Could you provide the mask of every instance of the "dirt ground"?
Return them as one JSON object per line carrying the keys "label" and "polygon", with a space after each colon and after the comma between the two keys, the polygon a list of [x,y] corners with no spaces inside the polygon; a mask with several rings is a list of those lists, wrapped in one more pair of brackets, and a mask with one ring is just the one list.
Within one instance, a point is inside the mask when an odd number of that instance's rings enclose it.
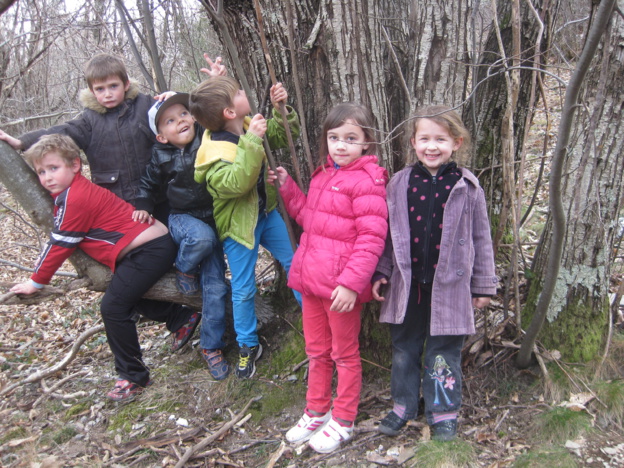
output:
{"label": "dirt ground", "polygon": [[[111,356],[102,331],[89,338],[65,368],[40,379],[31,376],[61,362],[71,349],[77,336],[100,323],[97,305],[100,295],[76,286],[71,277],[57,277],[55,285],[62,292],[36,304],[0,304],[0,365],[2,369],[0,384],[0,467],[115,466],[174,467],[189,449],[194,453],[185,466],[259,466],[300,467],[333,466],[412,466],[419,463],[418,449],[429,444],[430,432],[422,416],[414,421],[395,439],[378,434],[375,427],[391,407],[388,370],[378,363],[365,363],[365,379],[355,437],[334,454],[318,455],[305,445],[295,448],[285,443],[284,432],[297,421],[303,408],[305,393],[305,357],[299,331],[298,310],[282,311],[261,329],[266,356],[258,361],[258,373],[251,381],[240,381],[232,376],[223,382],[212,382],[196,349],[198,337],[178,354],[170,354],[168,332],[160,325],[149,323],[139,325],[146,363],[152,368],[154,384],[132,403],[117,404],[103,398],[115,379]],[[540,367],[519,371],[513,364],[512,322],[504,320],[496,301],[488,316],[489,344],[483,343],[483,316],[478,317],[479,333],[467,343],[464,362],[464,404],[461,412],[459,438],[471,453],[468,462],[446,462],[446,466],[539,466],[543,462],[518,463],[522,456],[538,446],[544,451],[544,442],[534,438],[536,420],[545,412],[570,398],[571,392],[563,393],[558,401],[551,400],[545,391]],[[554,466],[616,467],[624,465],[624,438],[619,425],[602,423],[595,415],[601,404],[591,397],[585,407],[594,428],[573,439],[547,445],[555,453],[566,455],[564,464],[547,463]],[[4,292],[11,284],[29,278],[23,267],[33,264],[41,237],[27,224],[5,189],[0,187],[2,207],[1,234],[3,238],[1,285]],[[236,350],[229,347],[225,352],[231,365],[236,361]],[[61,270],[72,273],[69,263]],[[227,427],[235,419],[239,424]]]}

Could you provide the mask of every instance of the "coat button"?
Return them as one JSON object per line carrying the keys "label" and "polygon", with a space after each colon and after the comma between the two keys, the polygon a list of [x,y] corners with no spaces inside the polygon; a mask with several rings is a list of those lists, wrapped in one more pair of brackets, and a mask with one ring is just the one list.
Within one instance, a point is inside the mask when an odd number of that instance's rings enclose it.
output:
{"label": "coat button", "polygon": [[115,181],[116,180],[114,176],[112,176],[111,179],[111,181]]}
{"label": "coat button", "polygon": [[459,245],[464,245],[465,243],[465,239],[460,239],[459,241]]}
{"label": "coat button", "polygon": [[493,278],[492,276],[492,282],[496,284],[497,282],[498,284],[498,279],[495,275]]}
{"label": "coat button", "polygon": [[456,272],[456,273],[458,276],[462,276],[464,275],[464,271],[462,269],[458,269]]}

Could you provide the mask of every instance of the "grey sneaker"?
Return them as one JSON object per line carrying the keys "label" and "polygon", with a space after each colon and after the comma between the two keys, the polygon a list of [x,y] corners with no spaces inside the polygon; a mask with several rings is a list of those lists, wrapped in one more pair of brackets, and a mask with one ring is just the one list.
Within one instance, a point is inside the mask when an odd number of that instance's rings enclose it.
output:
{"label": "grey sneaker", "polygon": [[251,347],[244,345],[240,348],[239,355],[239,362],[236,371],[237,377],[241,379],[250,379],[254,374],[256,369],[255,365],[255,361],[258,360],[262,353],[262,348],[261,344]]}
{"label": "grey sneaker", "polygon": [[400,418],[394,411],[390,411],[386,417],[381,421],[378,427],[378,431],[386,435],[390,436],[394,436],[398,435],[400,431],[406,424],[407,420]]}

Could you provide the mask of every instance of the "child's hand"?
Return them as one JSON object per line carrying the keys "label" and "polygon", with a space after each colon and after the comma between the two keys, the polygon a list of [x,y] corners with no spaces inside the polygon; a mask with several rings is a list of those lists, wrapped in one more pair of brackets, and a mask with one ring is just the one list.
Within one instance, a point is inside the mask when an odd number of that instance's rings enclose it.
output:
{"label": "child's hand", "polygon": [[154,99],[160,101],[164,101],[166,100],[177,93],[173,91],[168,91],[166,92],[165,92],[155,96]]}
{"label": "child's hand", "polygon": [[212,77],[219,76],[227,76],[227,70],[225,66],[221,63],[223,58],[217,57],[214,62],[210,58],[207,53],[204,53],[204,58],[207,63],[209,68],[201,68],[200,71]]}
{"label": "child's hand", "polygon": [[288,96],[287,92],[281,83],[277,83],[270,88],[270,98],[273,105],[276,110],[279,110],[279,103],[282,102],[285,104]]}
{"label": "child's hand", "polygon": [[135,210],[132,215],[132,220],[136,222],[143,223],[147,222],[150,226],[154,223],[154,219],[147,211],[143,210]]}
{"label": "child's hand", "polygon": [[267,182],[273,185],[276,179],[280,187],[281,186],[284,185],[288,177],[288,172],[282,167],[280,166],[276,168],[276,171],[270,170],[268,171]]}
{"label": "child's hand", "polygon": [[343,286],[339,285],[332,293],[331,298],[333,301],[330,307],[330,311],[333,311],[341,313],[346,312],[350,312],[354,307],[357,296],[356,292],[347,288]]}
{"label": "child's hand", "polygon": [[20,283],[13,286],[10,290],[10,292],[15,292],[13,293],[19,294],[30,295],[40,290],[31,284],[32,283],[27,282],[23,282],[25,283]]}
{"label": "child's hand", "polygon": [[381,278],[373,283],[372,288],[372,294],[374,299],[381,302],[385,301],[385,297],[382,294],[382,286],[388,284],[388,280],[385,278]]}
{"label": "child's hand", "polygon": [[0,130],[0,140],[2,140],[9,144],[13,149],[18,150],[23,149],[22,141],[17,139],[11,136],[4,132],[5,131]]}
{"label": "child's hand", "polygon": [[263,138],[266,132],[267,128],[267,123],[265,118],[260,114],[256,114],[251,120],[248,130],[248,132],[252,133],[260,138]]}
{"label": "child's hand", "polygon": [[481,309],[486,307],[489,305],[491,298],[489,297],[475,297],[473,298],[472,299],[472,303],[474,308]]}

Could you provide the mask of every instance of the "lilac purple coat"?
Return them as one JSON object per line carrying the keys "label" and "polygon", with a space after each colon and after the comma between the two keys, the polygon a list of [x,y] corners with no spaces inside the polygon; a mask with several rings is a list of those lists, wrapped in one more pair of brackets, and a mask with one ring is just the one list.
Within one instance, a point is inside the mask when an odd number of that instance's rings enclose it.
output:
{"label": "lilac purple coat", "polygon": [[[433,282],[432,293],[430,335],[467,335],[475,332],[472,295],[495,295],[498,282],[495,270],[492,244],[484,194],[476,178],[469,170],[461,168],[462,177],[452,189],[446,204],[443,217],[443,227],[439,258]],[[393,176],[387,188],[387,200],[389,215],[389,231],[384,252],[375,270],[390,279],[381,308],[380,321],[386,323],[401,324],[405,316],[411,283],[410,227],[408,218],[407,195],[409,178],[412,168],[408,166]]]}
{"label": "lilac purple coat", "polygon": [[290,268],[288,286],[306,295],[330,299],[332,292],[339,284],[358,293],[357,303],[371,301],[371,279],[379,258],[383,251],[387,232],[387,208],[385,200],[385,186],[388,180],[387,171],[377,164],[377,156],[365,155],[337,170],[328,157],[328,164],[314,172],[307,197],[290,177],[280,189],[288,212],[304,230]]}

